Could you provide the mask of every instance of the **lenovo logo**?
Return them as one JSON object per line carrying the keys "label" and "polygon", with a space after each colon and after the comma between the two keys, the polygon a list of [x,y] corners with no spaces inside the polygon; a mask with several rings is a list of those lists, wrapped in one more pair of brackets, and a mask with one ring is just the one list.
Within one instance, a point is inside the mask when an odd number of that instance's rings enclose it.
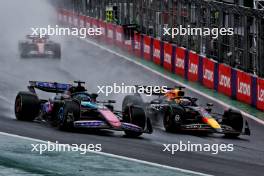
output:
{"label": "lenovo logo", "polygon": [[177,58],[176,61],[176,67],[184,69],[184,59],[181,58]]}
{"label": "lenovo logo", "polygon": [[219,85],[220,85],[227,88],[231,88],[231,81],[230,77],[225,76],[227,75],[222,75],[220,76]]}
{"label": "lenovo logo", "polygon": [[239,78],[238,80],[238,93],[239,93],[249,96],[251,95],[251,89],[249,84],[242,82],[239,81]]}
{"label": "lenovo logo", "polygon": [[171,55],[167,53],[165,53],[164,61],[167,63],[171,63]]}
{"label": "lenovo logo", "polygon": [[213,74],[214,76],[213,71],[206,69],[205,68],[203,78],[209,80],[213,82],[214,78],[213,80]]}
{"label": "lenovo logo", "polygon": [[145,44],[144,47],[144,53],[145,53],[149,54],[150,52],[150,46]]}
{"label": "lenovo logo", "polygon": [[197,64],[191,63],[189,67],[189,73],[196,74],[198,74],[198,68]]}
{"label": "lenovo logo", "polygon": [[153,55],[155,56],[153,57],[160,57],[160,50],[155,48],[154,51]]}
{"label": "lenovo logo", "polygon": [[258,100],[264,102],[264,89],[261,89],[258,85]]}

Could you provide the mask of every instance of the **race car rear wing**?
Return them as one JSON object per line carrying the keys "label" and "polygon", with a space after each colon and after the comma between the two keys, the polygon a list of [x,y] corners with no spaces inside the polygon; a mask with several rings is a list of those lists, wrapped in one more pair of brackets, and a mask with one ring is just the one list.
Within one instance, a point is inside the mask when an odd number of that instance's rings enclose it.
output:
{"label": "race car rear wing", "polygon": [[40,37],[40,35],[27,35],[25,36],[29,39],[36,39],[40,38],[45,39],[49,39],[49,36],[47,35]]}
{"label": "race car rear wing", "polygon": [[28,88],[30,92],[35,93],[35,88],[46,92],[55,93],[62,93],[68,90],[72,87],[72,84],[61,83],[53,82],[49,82],[33,81],[29,81],[29,85]]}
{"label": "race car rear wing", "polygon": [[163,87],[161,86],[157,88],[157,86],[154,92],[154,90],[153,90],[151,86],[135,85],[137,90],[137,93],[139,89],[142,88],[143,88],[144,92],[144,94],[149,94],[158,96],[162,96],[168,92],[168,91],[177,89],[178,91],[178,96],[182,96],[182,98],[185,94],[184,91],[181,90],[185,88],[186,87],[179,86],[171,87],[173,88],[167,87]]}

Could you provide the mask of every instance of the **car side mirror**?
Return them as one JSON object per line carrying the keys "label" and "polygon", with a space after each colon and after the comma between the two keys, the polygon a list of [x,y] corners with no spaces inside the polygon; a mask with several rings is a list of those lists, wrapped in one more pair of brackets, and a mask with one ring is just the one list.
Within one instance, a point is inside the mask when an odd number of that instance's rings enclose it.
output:
{"label": "car side mirror", "polygon": [[191,98],[192,102],[196,102],[198,99],[199,98]]}
{"label": "car side mirror", "polygon": [[93,93],[90,95],[92,99],[96,99],[98,96],[98,94],[97,93]]}
{"label": "car side mirror", "polygon": [[108,103],[116,103],[116,101],[114,100],[108,100]]}
{"label": "car side mirror", "polygon": [[213,105],[213,103],[207,103],[207,105],[206,103],[207,107],[212,107]]}
{"label": "car side mirror", "polygon": [[152,99],[151,104],[160,104],[160,101],[158,100],[153,100]]}

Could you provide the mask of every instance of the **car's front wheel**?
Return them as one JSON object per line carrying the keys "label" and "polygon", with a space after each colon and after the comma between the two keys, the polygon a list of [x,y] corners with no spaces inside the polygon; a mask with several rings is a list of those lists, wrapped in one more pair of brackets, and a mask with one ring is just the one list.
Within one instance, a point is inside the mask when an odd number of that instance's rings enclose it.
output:
{"label": "car's front wheel", "polygon": [[58,125],[60,130],[63,130],[68,131],[73,129],[74,125],[74,121],[78,120],[80,116],[80,107],[78,103],[73,101],[66,101],[64,105],[60,110],[58,114],[59,121],[59,125]]}

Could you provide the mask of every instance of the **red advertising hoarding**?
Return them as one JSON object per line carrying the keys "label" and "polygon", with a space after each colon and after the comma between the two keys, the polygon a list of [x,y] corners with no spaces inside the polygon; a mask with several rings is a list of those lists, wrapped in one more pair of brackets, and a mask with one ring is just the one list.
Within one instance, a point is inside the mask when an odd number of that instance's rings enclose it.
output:
{"label": "red advertising hoarding", "polygon": [[149,60],[151,60],[151,37],[150,37],[146,35],[145,34],[143,39],[144,45],[143,49],[144,53],[144,59]]}
{"label": "red advertising hoarding", "polygon": [[170,44],[166,42],[164,42],[164,61],[163,66],[166,70],[171,71],[172,69],[172,54],[173,46]]}
{"label": "red advertising hoarding", "polygon": [[207,58],[203,58],[203,85],[204,85],[208,88],[209,88],[213,89],[214,87],[214,81],[215,67],[215,63],[214,61]]}
{"label": "red advertising hoarding", "polygon": [[261,110],[264,110],[264,79],[262,79],[258,78],[257,83],[257,108]]}
{"label": "red advertising hoarding", "polygon": [[135,54],[137,57],[141,57],[141,37],[140,33],[134,33],[134,48]]}
{"label": "red advertising hoarding", "polygon": [[224,64],[219,64],[218,77],[218,91],[226,95],[230,96],[232,95],[231,80],[231,76],[232,74],[231,69],[232,71],[231,67],[228,66]]}
{"label": "red advertising hoarding", "polygon": [[184,77],[185,73],[185,56],[186,50],[185,48],[177,47],[176,50],[175,65],[175,73]]}
{"label": "red advertising hoarding", "polygon": [[155,64],[160,65],[161,63],[161,45],[160,40],[156,39],[154,39],[153,42],[153,60]]}
{"label": "red advertising hoarding", "polygon": [[251,86],[252,82],[251,75],[248,74],[244,72],[243,71],[237,70],[237,83],[236,98],[239,100],[248,104],[251,104],[252,97],[251,92]]}
{"label": "red advertising hoarding", "polygon": [[189,56],[188,69],[188,80],[193,81],[198,81],[198,75],[199,59],[199,55],[193,52],[189,52]]}

